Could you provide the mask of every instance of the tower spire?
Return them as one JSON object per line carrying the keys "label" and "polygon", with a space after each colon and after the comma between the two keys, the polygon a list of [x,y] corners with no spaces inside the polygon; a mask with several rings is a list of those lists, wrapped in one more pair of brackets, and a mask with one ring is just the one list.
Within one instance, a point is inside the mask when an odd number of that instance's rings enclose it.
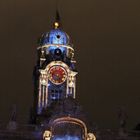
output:
{"label": "tower spire", "polygon": [[58,0],[56,2],[56,10],[55,17],[54,28],[56,29],[60,27],[60,24],[61,20],[58,8]]}
{"label": "tower spire", "polygon": [[56,18],[55,16],[55,21],[60,22],[61,19],[60,16],[58,8],[56,10],[56,16],[55,14]]}
{"label": "tower spire", "polygon": [[60,23],[61,19],[60,21],[60,15],[58,9],[56,9],[56,13],[55,17],[54,28],[57,29],[60,27]]}

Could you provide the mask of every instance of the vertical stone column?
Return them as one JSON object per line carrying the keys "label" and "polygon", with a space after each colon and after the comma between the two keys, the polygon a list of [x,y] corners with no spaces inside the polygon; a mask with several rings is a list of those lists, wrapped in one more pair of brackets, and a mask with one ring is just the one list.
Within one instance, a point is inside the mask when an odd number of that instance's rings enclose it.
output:
{"label": "vertical stone column", "polygon": [[39,89],[38,102],[38,106],[37,113],[39,114],[41,111],[41,80],[39,78],[39,87],[38,91]]}

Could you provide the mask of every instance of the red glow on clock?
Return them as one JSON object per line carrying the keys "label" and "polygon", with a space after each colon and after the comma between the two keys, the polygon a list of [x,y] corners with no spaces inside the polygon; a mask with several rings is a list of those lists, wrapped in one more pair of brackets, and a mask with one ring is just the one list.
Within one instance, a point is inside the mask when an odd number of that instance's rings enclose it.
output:
{"label": "red glow on clock", "polygon": [[52,83],[57,84],[61,84],[66,80],[67,76],[66,72],[64,68],[60,66],[54,66],[50,69],[49,74],[49,79]]}

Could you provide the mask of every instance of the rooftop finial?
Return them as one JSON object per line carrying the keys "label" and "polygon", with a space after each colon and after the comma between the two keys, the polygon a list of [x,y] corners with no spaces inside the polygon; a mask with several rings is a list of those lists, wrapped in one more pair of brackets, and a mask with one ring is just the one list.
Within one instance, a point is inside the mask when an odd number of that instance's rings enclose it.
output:
{"label": "rooftop finial", "polygon": [[56,15],[54,25],[55,30],[56,29],[60,27],[60,16],[58,10],[56,10]]}
{"label": "rooftop finial", "polygon": [[60,27],[60,16],[58,8],[58,0],[56,2],[56,13],[55,17],[54,28],[56,29]]}

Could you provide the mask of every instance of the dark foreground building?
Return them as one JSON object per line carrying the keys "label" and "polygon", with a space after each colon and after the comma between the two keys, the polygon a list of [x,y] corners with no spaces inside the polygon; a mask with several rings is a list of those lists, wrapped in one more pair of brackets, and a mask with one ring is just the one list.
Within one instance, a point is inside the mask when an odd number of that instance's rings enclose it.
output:
{"label": "dark foreground building", "polygon": [[[138,140],[139,133],[132,132],[130,133],[118,135],[118,132],[113,131],[109,130],[105,131],[98,131],[90,127],[82,110],[81,107],[76,100],[76,78],[77,72],[75,66],[76,62],[74,59],[74,49],[69,37],[61,28],[59,20],[59,16],[57,16],[53,26],[53,28],[50,32],[43,34],[39,42],[39,46],[37,49],[38,55],[37,59],[37,63],[34,70],[34,105],[30,121],[31,125],[17,125],[15,118],[15,114],[13,110],[12,118],[7,127],[5,128],[1,126],[0,135],[0,140],[96,140],[96,136],[100,140],[104,140],[129,139]],[[89,132],[94,131],[94,134]]]}

